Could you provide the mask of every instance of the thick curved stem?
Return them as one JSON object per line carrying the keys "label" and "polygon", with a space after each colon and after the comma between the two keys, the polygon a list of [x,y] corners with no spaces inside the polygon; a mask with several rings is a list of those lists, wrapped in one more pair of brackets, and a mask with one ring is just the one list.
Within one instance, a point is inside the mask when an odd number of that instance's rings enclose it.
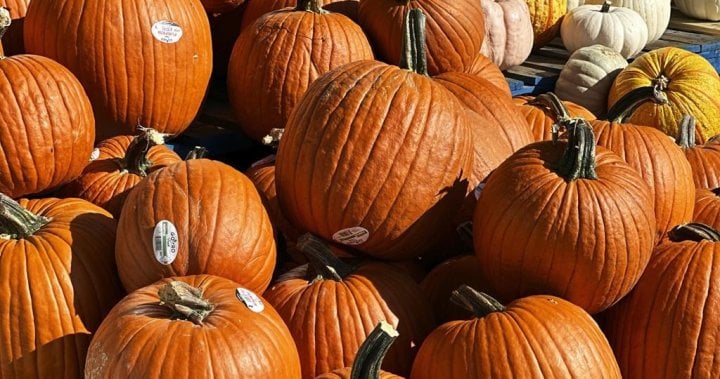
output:
{"label": "thick curved stem", "polygon": [[556,121],[552,126],[552,134],[553,142],[557,142],[559,133],[561,127],[567,127],[567,123],[571,121],[572,118],[564,104],[553,92],[548,92],[537,96],[537,97],[530,102],[530,104],[544,107],[550,110],[552,116]]}
{"label": "thick curved stem", "polygon": [[668,232],[668,236],[672,242],[693,241],[700,242],[698,241],[707,240],[715,242],[720,242],[720,231],[717,230],[705,224],[697,223],[687,223],[689,224],[678,225]]}
{"label": "thick curved stem", "polygon": [[639,87],[629,92],[617,101],[606,114],[605,119],[612,122],[621,123],[631,116],[637,109],[640,106],[646,102],[652,101],[658,104],[665,104],[668,102],[667,97],[664,92],[657,90],[656,86],[649,86],[645,87]]}
{"label": "thick curved stem", "polygon": [[691,115],[684,115],[679,125],[679,134],[676,139],[676,143],[681,147],[687,149],[695,147],[696,143],[695,137],[696,127],[696,122],[695,118]]}
{"label": "thick curved stem", "polygon": [[186,154],[185,159],[185,160],[200,159],[201,159],[206,157],[208,153],[208,149],[204,147],[200,146],[196,146]]}
{"label": "thick curved stem", "polygon": [[476,317],[481,318],[486,316],[490,313],[504,311],[505,307],[495,299],[485,293],[479,292],[471,287],[466,285],[461,285],[459,288],[452,292],[450,300],[456,304],[461,306],[474,314]]}
{"label": "thick curved stem", "polygon": [[52,220],[42,216],[36,215],[24,208],[12,198],[0,193],[0,233],[4,238],[17,239],[27,238],[35,233]]}
{"label": "thick curved stem", "polygon": [[597,179],[597,175],[595,169],[596,164],[595,159],[596,146],[592,130],[586,121],[582,119],[574,119],[567,123],[568,133],[568,139],[565,151],[561,159],[558,169],[559,175],[569,181],[580,179]]}
{"label": "thick curved stem", "polygon": [[179,281],[171,281],[159,289],[158,294],[162,305],[166,306],[174,312],[176,318],[183,319],[201,325],[206,318],[213,310],[214,306],[202,297],[202,290],[191,286],[186,283]]}
{"label": "thick curved stem", "polygon": [[392,325],[385,321],[381,321],[368,336],[360,347],[355,357],[351,371],[350,379],[379,379],[380,375],[380,368],[384,358],[393,343],[399,334]]}
{"label": "thick curved stem", "polygon": [[306,11],[315,13],[320,14],[325,14],[330,13],[323,9],[321,4],[319,0],[299,0],[295,11]]}
{"label": "thick curved stem", "polygon": [[122,166],[128,171],[143,177],[147,175],[147,170],[151,167],[152,163],[147,157],[148,152],[153,146],[164,144],[164,140],[166,135],[151,128],[138,127],[140,132],[131,142],[126,151],[125,156],[122,161]]}
{"label": "thick curved stem", "polygon": [[334,255],[326,243],[319,238],[309,233],[307,233],[299,238],[295,246],[306,255],[311,269],[307,271],[314,277],[313,280],[332,279],[330,280],[341,281],[355,271],[354,267],[342,261]]}
{"label": "thick curved stem", "polygon": [[406,15],[401,58],[400,67],[423,75],[428,75],[427,68],[426,43],[425,22],[425,15],[421,9],[416,8],[410,10]]}

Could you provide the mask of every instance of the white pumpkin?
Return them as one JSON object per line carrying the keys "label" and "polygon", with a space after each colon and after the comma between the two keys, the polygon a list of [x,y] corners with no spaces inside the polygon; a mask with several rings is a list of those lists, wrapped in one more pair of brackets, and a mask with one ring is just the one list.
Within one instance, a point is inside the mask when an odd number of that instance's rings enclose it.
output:
{"label": "white pumpkin", "polygon": [[523,63],[531,53],[534,35],[533,29],[527,4],[525,0],[480,0],[485,17],[485,37],[480,52],[487,57],[503,70]]}
{"label": "white pumpkin", "polygon": [[568,100],[583,106],[597,116],[603,116],[607,111],[607,100],[610,88],[617,74],[628,65],[627,60],[617,52],[603,45],[594,45],[578,49],[569,58],[560,73],[554,91],[557,96],[563,100]]}
{"label": "white pumpkin", "polygon": [[[648,43],[656,41],[662,36],[668,27],[671,14],[671,0],[615,0],[613,3],[614,6],[623,7],[635,10],[645,20],[648,31]],[[603,4],[604,0],[584,0],[586,4]]]}
{"label": "white pumpkin", "polygon": [[585,0],[567,0],[567,10],[568,12],[573,9],[585,4]]}
{"label": "white pumpkin", "polygon": [[720,21],[720,0],[675,0],[675,6],[684,14],[698,19],[712,21]]}
{"label": "white pumpkin", "polygon": [[608,1],[601,5],[582,5],[569,12],[563,19],[561,26],[561,36],[564,46],[571,53],[580,48],[597,44],[606,46],[620,53],[623,57],[628,58],[634,56],[641,51],[647,42],[648,31],[644,21],[637,12],[627,8],[617,7],[611,7]]}

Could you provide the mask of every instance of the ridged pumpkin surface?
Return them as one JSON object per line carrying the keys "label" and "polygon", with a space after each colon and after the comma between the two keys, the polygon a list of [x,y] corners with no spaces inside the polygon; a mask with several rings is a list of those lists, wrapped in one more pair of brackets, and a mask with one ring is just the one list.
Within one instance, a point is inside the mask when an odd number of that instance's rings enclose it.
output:
{"label": "ridged pumpkin surface", "polygon": [[[247,177],[226,164],[206,159],[196,159],[177,163],[152,173],[129,194],[121,214],[118,234],[123,236],[116,243],[116,257],[121,280],[129,292],[152,283],[165,277],[204,274],[221,276],[235,281],[257,293],[262,293],[270,282],[276,259],[276,248],[271,225],[258,193],[253,184]],[[154,254],[154,229],[161,220],[169,220],[175,227],[178,235],[177,256],[169,266],[161,264]]]}
{"label": "ridged pumpkin surface", "polygon": [[472,142],[465,109],[452,93],[426,76],[375,61],[364,61],[345,65],[328,73],[314,82],[290,119],[278,151],[276,166],[276,183],[279,202],[288,219],[299,227],[329,240],[338,232],[353,227],[362,227],[368,231],[366,241],[352,246],[372,256],[394,260],[415,257],[428,251],[439,237],[437,230],[449,227],[449,221],[467,190],[467,177],[472,170]]}
{"label": "ridged pumpkin surface", "polygon": [[720,140],[713,140],[706,143],[683,149],[686,157],[692,168],[694,184],[697,188],[712,189],[720,187]]}
{"label": "ridged pumpkin surface", "polygon": [[14,198],[46,191],[62,185],[79,176],[89,159],[92,151],[95,134],[95,123],[89,100],[79,82],[66,68],[47,58],[34,55],[23,55],[0,59],[0,131],[0,192]]}
{"label": "ridged pumpkin surface", "polygon": [[499,67],[488,58],[482,54],[477,54],[470,67],[467,68],[464,72],[478,76],[490,82],[500,89],[510,97],[512,97],[511,89],[510,89],[509,84]]}
{"label": "ridged pumpkin surface", "polygon": [[[533,104],[534,96],[518,96],[513,98],[514,104],[518,106],[518,110],[525,118],[532,131],[533,138],[533,142],[541,141],[552,140],[552,125],[557,122],[556,116],[547,108],[539,104]],[[596,118],[588,109],[569,101],[562,101],[563,105],[566,107],[568,114],[572,117],[580,117],[586,120],[595,120]]]}
{"label": "ridged pumpkin surface", "polygon": [[718,196],[718,190],[711,190],[699,188],[696,191],[695,205],[694,208],[693,221],[708,225],[716,229],[720,229],[720,196]]}
{"label": "ridged pumpkin surface", "polygon": [[538,49],[545,45],[559,35],[561,18],[567,13],[567,0],[526,0],[530,14],[530,19],[533,27],[534,35],[534,40],[533,49]]}
{"label": "ridged pumpkin surface", "polygon": [[124,294],[115,269],[113,249],[117,224],[106,211],[88,202],[78,199],[49,199],[19,200],[20,205],[38,215],[51,218],[50,222],[28,238],[17,240],[0,238],[0,286],[3,292],[3,299],[0,303],[0,319],[3,325],[0,334],[0,378],[82,378],[87,348],[94,332],[108,312]]}
{"label": "ridged pumpkin surface", "polygon": [[248,177],[255,185],[264,203],[273,226],[284,234],[289,241],[295,241],[302,233],[293,226],[286,218],[282,212],[277,197],[275,182],[275,164],[252,167],[246,172]]}
{"label": "ridged pumpkin surface", "polygon": [[287,328],[278,314],[269,303],[260,297],[264,309],[259,312],[252,311],[236,295],[236,289],[243,286],[230,280],[210,275],[199,275],[172,279],[181,281],[201,290],[203,298],[215,307],[199,326],[188,320],[176,319],[172,311],[159,303],[158,290],[171,279],[165,279],[130,294],[115,307],[99,329],[89,349],[85,377],[89,379],[116,377],[139,378],[236,378],[259,379],[298,379],[300,375],[300,364],[295,346]]}
{"label": "ridged pumpkin surface", "polygon": [[[30,3],[25,23],[25,42],[27,51],[54,59],[70,69],[84,86],[92,103],[97,123],[97,141],[121,134],[133,134],[138,124],[166,133],[177,134],[186,129],[195,116],[204,97],[210,76],[212,63],[212,50],[208,18],[199,0],[176,0],[154,1],[130,0],[59,0],[55,1],[34,1]],[[183,31],[180,37],[177,29],[170,30],[166,44],[153,35],[153,26],[160,21],[175,23]]]}

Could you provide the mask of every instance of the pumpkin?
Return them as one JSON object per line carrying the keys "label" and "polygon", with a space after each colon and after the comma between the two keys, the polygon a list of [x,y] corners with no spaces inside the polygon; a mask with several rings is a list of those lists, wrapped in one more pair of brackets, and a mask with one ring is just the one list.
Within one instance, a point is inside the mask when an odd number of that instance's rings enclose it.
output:
{"label": "pumpkin", "polygon": [[569,100],[585,108],[597,116],[604,115],[607,111],[607,100],[611,85],[618,73],[628,65],[627,59],[612,49],[602,45],[593,45],[580,48],[573,52],[563,67],[556,82],[554,92],[560,99]]}
{"label": "pumpkin", "polygon": [[141,128],[139,134],[133,138],[129,136],[116,136],[101,142],[96,148],[97,155],[86,167],[80,177],[75,180],[63,189],[63,194],[69,197],[78,197],[89,201],[109,211],[115,218],[119,217],[125,200],[128,194],[147,174],[171,164],[181,161],[179,156],[164,145],[164,136],[152,129]]}
{"label": "pumpkin", "polygon": [[[59,64],[47,58],[35,55],[19,55],[0,59],[0,90],[3,94],[0,103],[0,117],[2,121],[0,128],[0,161],[2,165],[0,172],[0,192],[14,198],[50,191],[78,177],[87,163],[93,147],[95,125],[91,105],[81,85],[71,72]],[[10,13],[6,8],[0,8],[0,16],[3,26],[0,30],[0,36],[10,23]]]}
{"label": "pumpkin", "polygon": [[187,128],[196,115],[206,92],[211,72],[212,56],[210,32],[208,18],[199,0],[169,0],[160,2],[139,0],[60,0],[56,1],[32,1],[28,8],[24,32],[27,52],[46,56],[69,68],[79,79],[91,100],[97,124],[96,137],[100,141],[116,135],[133,134],[138,124],[169,134],[179,134]]}
{"label": "pumpkin", "polygon": [[480,0],[485,18],[485,35],[480,52],[489,58],[503,70],[523,63],[529,56],[532,49],[533,30],[527,3],[523,0]]}
{"label": "pumpkin", "polygon": [[678,122],[684,114],[691,114],[696,117],[698,125],[698,141],[703,142],[720,133],[720,78],[711,64],[700,55],[674,47],[665,47],[645,53],[636,59],[617,75],[609,94],[608,105],[612,106],[622,97],[635,88],[653,85],[667,96],[668,102],[663,104],[646,103],[639,107],[629,120],[632,123],[656,127],[673,137],[678,136]]}
{"label": "pumpkin", "polygon": [[[592,120],[596,118],[590,111],[583,107],[570,101],[565,101],[561,102],[563,106],[554,108],[550,107],[545,103],[537,100],[534,96],[525,96],[514,97],[513,102],[518,108],[521,115],[523,115],[531,129],[533,136],[533,142],[548,140],[553,139],[553,125],[558,124],[561,120],[573,117],[580,117],[586,120]],[[556,94],[550,92],[546,94],[559,102]]]}
{"label": "pumpkin", "polygon": [[645,23],[638,13],[630,9],[621,7],[610,7],[610,2],[606,1],[601,5],[582,5],[567,13],[563,19],[561,26],[561,38],[566,49],[571,53],[581,48],[599,44],[609,47],[626,58],[632,57],[639,53],[647,43],[648,31]]}
{"label": "pumpkin", "polygon": [[467,68],[464,72],[477,76],[488,81],[500,89],[509,97],[513,97],[507,80],[499,67],[483,54],[477,54],[470,67]]}
{"label": "pumpkin", "polygon": [[449,220],[453,217],[467,190],[467,177],[472,170],[472,146],[467,111],[452,93],[425,74],[422,11],[412,11],[408,20],[417,36],[411,34],[405,50],[417,54],[410,57],[400,68],[375,61],[363,61],[347,64],[322,76],[312,84],[292,115],[278,149],[276,167],[276,185],[278,200],[285,216],[298,228],[351,247],[368,255],[389,260],[402,260],[424,255],[451,227]]}
{"label": "pumpkin", "polygon": [[678,10],[684,14],[697,19],[711,21],[720,21],[720,9],[715,2],[704,0],[675,0],[674,3]]}
{"label": "pumpkin", "polygon": [[577,119],[568,123],[568,141],[544,141],[531,144],[515,153],[492,173],[480,195],[474,216],[474,238],[475,252],[480,261],[483,275],[494,292],[502,299],[513,299],[530,294],[548,294],[565,298],[592,314],[600,312],[618,301],[632,289],[646,266],[655,243],[655,221],[652,193],[639,174],[616,154],[602,147],[596,148],[592,131],[585,120]]}
{"label": "pumpkin", "polygon": [[12,23],[7,29],[5,33],[2,37],[2,49],[6,55],[10,56],[25,53],[23,38],[24,20],[30,0],[0,0],[0,6],[7,8],[10,12]]}
{"label": "pumpkin", "polygon": [[288,8],[265,15],[250,27],[242,31],[235,44],[228,68],[228,93],[231,105],[241,128],[250,137],[259,141],[274,128],[284,128],[290,114],[302,97],[310,84],[320,76],[334,68],[350,62],[373,59],[372,50],[361,28],[344,15],[328,12],[322,9],[318,0],[301,0],[296,8]]}
{"label": "pumpkin", "polygon": [[284,216],[278,202],[275,181],[275,167],[274,162],[269,164],[261,164],[251,167],[246,171],[246,175],[255,185],[268,212],[272,225],[278,229],[288,240],[295,241],[303,233],[295,228]]}
{"label": "pumpkin", "polygon": [[115,269],[113,246],[116,235],[116,224],[108,212],[82,199],[63,199],[47,198],[30,200],[22,199],[16,202],[4,195],[0,195],[0,232],[4,236],[0,241],[0,286],[3,290],[3,300],[0,304],[0,319],[4,320],[0,336],[0,378],[78,378],[82,376],[86,353],[92,334],[116,302],[122,297],[123,291]]}
{"label": "pumpkin", "polygon": [[485,293],[481,293],[467,286],[462,286],[453,293],[453,300],[473,313],[474,317],[468,320],[448,322],[435,329],[426,339],[422,345],[412,369],[411,379],[441,378],[454,379],[495,378],[514,377],[520,378],[547,377],[620,378],[620,372],[607,340],[593,319],[579,307],[563,299],[547,295],[528,296],[514,301],[506,307]]}
{"label": "pumpkin", "polygon": [[694,211],[692,220],[696,222],[705,224],[715,229],[720,229],[720,189],[715,189],[711,190],[699,188],[696,192]]}
{"label": "pumpkin", "polygon": [[427,26],[427,70],[430,75],[453,71],[463,71],[470,66],[481,48],[485,36],[484,15],[480,2],[476,0],[459,0],[455,1],[429,0],[398,1],[394,0],[364,0],[359,2],[358,15],[360,24],[368,36],[378,56],[385,62],[397,65],[401,60],[401,54],[404,50],[402,45],[405,19],[411,9],[421,9],[429,19]]}
{"label": "pumpkin", "polygon": [[206,159],[195,159],[177,163],[151,173],[130,192],[123,207],[118,228],[120,236],[116,245],[116,256],[120,277],[126,289],[130,292],[166,277],[205,274],[221,276],[236,281],[252,291],[262,293],[269,284],[275,264],[276,251],[272,228],[258,193],[253,184],[247,177],[226,164]]}
{"label": "pumpkin", "polygon": [[679,132],[677,142],[684,152],[687,159],[692,167],[694,184],[697,188],[712,189],[720,187],[720,141],[714,138],[703,144],[696,145],[697,128],[695,118],[688,115],[684,115],[679,124]]}
{"label": "pumpkin", "polygon": [[567,0],[526,0],[534,33],[533,44],[533,49],[539,49],[559,35],[562,18],[567,12]]}
{"label": "pumpkin", "polygon": [[85,368],[85,378],[136,377],[210,378],[215,377],[297,379],[300,375],[300,364],[297,351],[288,329],[278,314],[267,301],[233,281],[209,274],[165,279],[131,293],[116,305],[102,324],[91,343]]}
{"label": "pumpkin", "polygon": [[720,376],[720,364],[716,357],[720,356],[720,348],[715,338],[720,322],[716,315],[720,312],[720,266],[720,232],[702,224],[685,224],[674,228],[666,241],[657,247],[645,272],[635,288],[622,302],[607,312],[605,331],[614,351],[623,376],[627,378],[714,378]]}
{"label": "pumpkin", "polygon": [[619,101],[607,116],[607,121],[596,120],[590,122],[596,137],[597,145],[608,148],[617,154],[638,172],[648,186],[654,199],[657,237],[660,237],[676,225],[691,221],[695,199],[695,187],[690,163],[684,157],[683,151],[663,133],[656,129],[624,122],[626,115],[633,113],[633,109],[648,101],[663,101],[664,99],[657,99],[653,86],[633,91]]}
{"label": "pumpkin", "polygon": [[409,372],[416,349],[434,325],[432,312],[417,283],[406,274],[387,264],[367,261],[352,266],[337,259],[322,241],[311,235],[305,235],[298,242],[298,247],[307,254],[310,264],[302,266],[280,277],[265,294],[266,299],[275,307],[289,327],[299,351],[303,372],[302,378],[314,378],[318,375],[348,366],[352,363],[361,344],[379,321],[386,321],[398,329],[399,337],[384,359],[383,369],[403,375]]}
{"label": "pumpkin", "polygon": [[402,379],[404,378],[379,369],[381,365],[385,355],[394,341],[398,336],[398,331],[385,321],[381,321],[369,335],[360,347],[353,362],[352,367],[348,367],[317,376],[316,379]]}
{"label": "pumpkin", "polygon": [[[612,3],[614,6],[628,8],[633,10],[639,14],[644,20],[648,30],[648,44],[659,40],[668,27],[671,15],[671,0],[614,0]],[[605,0],[584,0],[584,4],[593,4],[598,5],[603,4]]]}

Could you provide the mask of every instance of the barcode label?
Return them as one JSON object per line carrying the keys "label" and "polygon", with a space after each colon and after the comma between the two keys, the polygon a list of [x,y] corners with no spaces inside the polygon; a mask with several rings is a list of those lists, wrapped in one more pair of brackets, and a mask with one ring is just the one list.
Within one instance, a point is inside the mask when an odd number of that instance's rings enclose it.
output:
{"label": "barcode label", "polygon": [[237,298],[241,301],[252,311],[256,313],[262,312],[264,309],[264,305],[261,299],[253,292],[247,289],[243,288],[236,288],[236,294]]}
{"label": "barcode label", "polygon": [[354,227],[346,228],[339,231],[333,234],[332,238],[337,242],[347,245],[357,245],[361,244],[365,242],[369,239],[370,234],[368,230],[364,228],[359,226]]}
{"label": "barcode label", "polygon": [[155,226],[153,234],[154,254],[157,261],[164,265],[170,265],[176,259],[178,251],[178,234],[174,225],[169,220],[161,220]]}

